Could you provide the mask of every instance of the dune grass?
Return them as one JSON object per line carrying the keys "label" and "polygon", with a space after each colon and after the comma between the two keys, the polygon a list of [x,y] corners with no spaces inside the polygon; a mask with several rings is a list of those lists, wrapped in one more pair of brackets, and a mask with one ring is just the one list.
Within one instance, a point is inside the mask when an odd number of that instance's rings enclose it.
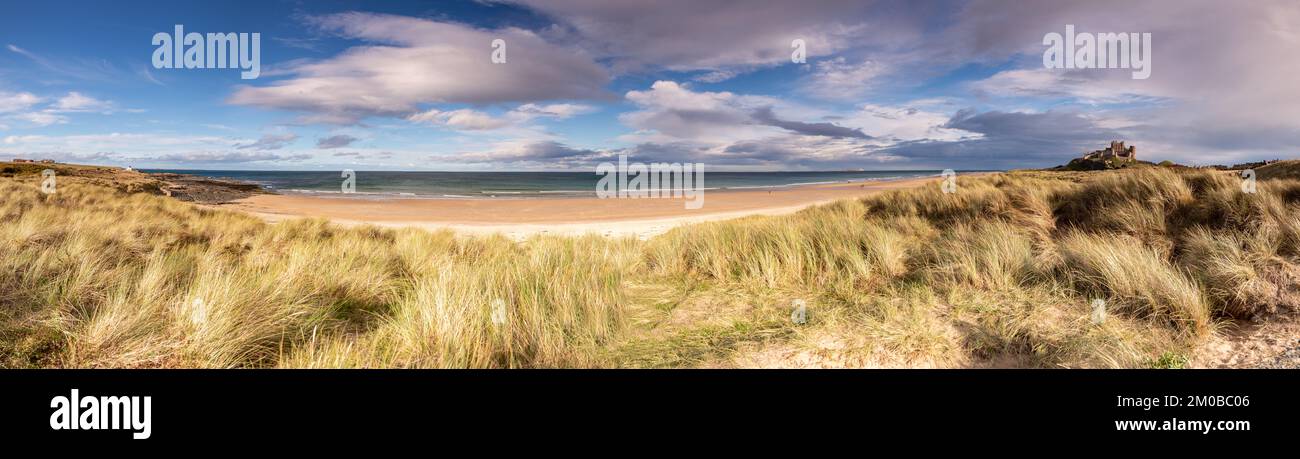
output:
{"label": "dune grass", "polygon": [[[787,216],[750,218],[685,226],[650,240],[541,236],[522,241],[411,229],[345,228],[310,218],[276,223],[95,183],[63,180],[56,194],[44,195],[33,176],[0,179],[0,367],[413,367],[456,368],[539,367],[1149,367],[1172,355],[1188,355],[1227,318],[1247,318],[1299,308],[1297,258],[1300,254],[1300,182],[1285,178],[1261,181],[1255,194],[1242,193],[1236,177],[1223,172],[1142,168],[1084,174],[1021,172],[960,179],[957,193],[944,194],[936,184],[820,206]],[[1106,301],[1107,320],[1096,324],[1089,317],[1094,299]]]}

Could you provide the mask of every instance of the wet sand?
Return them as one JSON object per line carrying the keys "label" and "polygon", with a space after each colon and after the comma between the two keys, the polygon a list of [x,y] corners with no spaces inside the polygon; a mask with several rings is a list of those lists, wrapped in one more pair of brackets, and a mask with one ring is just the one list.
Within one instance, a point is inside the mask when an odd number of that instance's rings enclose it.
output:
{"label": "wet sand", "polygon": [[938,177],[821,185],[767,190],[710,190],[705,192],[702,208],[686,209],[683,199],[602,199],[594,198],[492,199],[367,199],[295,195],[257,195],[233,201],[220,207],[236,209],[274,221],[298,217],[320,217],[344,225],[369,224],[384,227],[416,227],[434,230],[445,229],[474,234],[500,233],[516,240],[539,234],[633,236],[644,239],[684,224],[729,219],[753,215],[784,215],[814,205],[864,196],[888,190],[920,186],[926,184],[937,186]]}

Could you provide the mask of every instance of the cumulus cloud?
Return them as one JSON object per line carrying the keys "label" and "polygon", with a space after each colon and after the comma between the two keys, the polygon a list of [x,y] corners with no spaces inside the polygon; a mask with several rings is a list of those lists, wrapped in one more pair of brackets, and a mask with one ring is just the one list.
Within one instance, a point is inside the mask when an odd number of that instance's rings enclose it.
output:
{"label": "cumulus cloud", "polygon": [[[884,164],[912,167],[966,168],[1051,166],[1114,138],[1125,138],[1122,130],[1102,117],[1071,110],[1017,111],[965,109],[947,112],[935,110],[943,101],[920,101],[893,106],[865,104],[845,112],[832,112],[821,117],[822,121],[796,121],[779,115],[773,104],[784,104],[791,113],[814,114],[819,112],[764,97],[722,92],[695,91],[674,82],[659,81],[646,91],[630,91],[627,98],[642,109],[624,114],[621,119],[638,133],[631,138],[646,139],[635,147],[619,150],[625,154],[640,154],[654,160],[666,158],[704,162],[722,166],[780,169],[862,167]],[[589,151],[560,157],[594,157]],[[533,151],[519,148],[515,152],[522,156]],[[557,154],[566,150],[553,148],[545,150]],[[542,155],[526,155],[544,160]]]}
{"label": "cumulus cloud", "polygon": [[356,160],[373,159],[392,159],[393,155],[391,152],[384,151],[380,152],[369,153],[361,152],[338,152],[333,154],[334,157],[349,157]]}
{"label": "cumulus cloud", "polygon": [[758,166],[765,169],[815,169],[877,167],[906,159],[899,156],[880,151],[869,144],[844,138],[819,137],[780,136],[752,141],[739,142],[726,146],[719,155],[714,155],[713,160],[720,163]]}
{"label": "cumulus cloud", "polygon": [[613,60],[617,68],[659,67],[675,70],[710,70],[723,72],[705,74],[705,80],[723,81],[739,70],[790,63],[792,39],[804,39],[809,57],[825,56],[850,47],[876,46],[889,47],[904,45],[916,37],[932,8],[905,3],[856,0],[810,0],[798,2],[749,2],[741,6],[727,0],[684,0],[621,2],[594,0],[513,0],[550,16],[574,31],[587,50]]}
{"label": "cumulus cloud", "polygon": [[249,149],[262,151],[280,149],[299,138],[296,134],[288,133],[282,134],[265,134],[256,141],[249,143],[238,145],[234,148],[239,149]]}
{"label": "cumulus cloud", "polygon": [[781,128],[799,134],[843,138],[853,138],[866,139],[871,138],[859,130],[836,125],[832,123],[812,123],[784,120],[777,118],[770,107],[762,107],[752,113],[753,119],[760,123]]}
{"label": "cumulus cloud", "polygon": [[641,109],[623,114],[620,120],[637,131],[623,138],[638,143],[637,150],[672,156],[684,151],[691,152],[687,157],[733,165],[802,166],[868,156],[873,137],[859,127],[826,121],[801,121],[780,113],[815,115],[820,111],[798,106],[770,97],[721,92],[696,91],[672,81],[658,81],[645,91],[630,91],[626,98]]}
{"label": "cumulus cloud", "polygon": [[874,151],[861,143],[849,139],[819,136],[778,135],[771,137],[725,144],[704,144],[686,141],[664,142],[647,142],[624,148],[608,149],[592,149],[575,147],[556,141],[520,141],[502,142],[484,150],[431,156],[430,160],[529,168],[552,169],[589,169],[599,163],[617,161],[621,154],[634,162],[703,163],[715,170],[828,169],[887,163],[902,158]]}
{"label": "cumulus cloud", "polygon": [[[307,121],[354,123],[367,116],[408,116],[418,111],[418,105],[442,103],[487,104],[609,97],[603,88],[610,78],[606,70],[584,54],[552,44],[531,31],[515,28],[486,30],[455,23],[396,16],[353,12],[315,18],[312,22],[323,30],[368,43],[327,59],[294,65],[286,71],[291,77],[265,86],[242,86],[229,98],[230,103],[305,112]],[[506,41],[507,63],[491,63],[491,42],[497,38]]]}
{"label": "cumulus cloud", "polygon": [[943,127],[973,134],[954,140],[944,140],[928,138],[904,141],[877,149],[879,154],[906,159],[913,164],[937,169],[992,168],[1024,168],[1054,166],[1087,151],[1095,150],[1111,139],[1125,138],[1120,132],[1104,126],[1096,119],[1080,113],[1065,111],[1029,112],[978,111],[974,109],[963,109],[954,114]]}
{"label": "cumulus cloud", "polygon": [[[727,0],[690,0],[611,2],[596,0],[513,0],[555,22],[533,31],[511,28],[489,29],[439,20],[351,12],[309,19],[322,32],[353,41],[352,47],[334,56],[267,65],[268,79],[235,89],[231,103],[298,112],[304,121],[349,124],[376,115],[468,134],[451,136],[455,160],[575,164],[622,152],[650,159],[693,159],[755,167],[850,167],[885,162],[902,167],[1024,167],[1060,164],[1115,137],[1139,145],[1141,158],[1207,163],[1294,156],[1300,141],[1300,91],[1293,81],[1300,68],[1300,48],[1300,4],[1287,0],[1263,0],[1241,3],[1200,0],[1140,2],[1105,0],[1084,3],[1050,0],[1008,6],[1002,1],[968,0],[946,3],[849,0],[737,5]],[[1041,67],[1043,34],[1063,31],[1067,23],[1084,32],[1150,32],[1154,37],[1151,79],[1134,81],[1127,70],[1054,70]],[[0,91],[0,121],[18,129],[67,123],[78,113],[112,111],[112,104],[75,91],[63,96]],[[611,75],[628,76],[618,87],[652,76],[663,80],[625,93],[618,119],[626,130],[582,129],[586,146],[572,145],[540,125],[558,120],[585,120],[596,100],[607,96]],[[748,95],[726,84],[750,71],[789,63],[791,39],[808,42],[808,65],[763,76],[793,76],[788,85],[757,84],[764,95]],[[294,141],[262,138],[189,143],[165,152],[278,151]],[[507,41],[509,62],[490,63],[492,39]],[[317,140],[320,148],[351,147],[349,143]],[[83,145],[78,152],[128,151]],[[915,97],[944,97],[943,104],[907,100]],[[11,45],[8,50],[34,60],[41,57]],[[700,81],[710,92],[679,81]],[[50,140],[46,151],[66,151]]]}
{"label": "cumulus cloud", "polygon": [[980,135],[980,134],[950,127],[951,114],[934,110],[927,101],[915,101],[895,106],[889,106],[874,104],[863,104],[851,112],[837,118],[841,124],[852,127],[870,136],[882,145],[902,142],[926,140],[953,141]]}
{"label": "cumulus cloud", "polygon": [[709,83],[718,83],[733,78],[739,74],[739,72],[732,70],[717,70],[704,73],[691,78],[694,81]]}
{"label": "cumulus cloud", "polygon": [[111,112],[113,109],[113,103],[84,95],[78,92],[69,92],[68,94],[60,98],[48,108],[49,111],[58,113],[71,112]]}
{"label": "cumulus cloud", "polygon": [[67,124],[71,119],[64,114],[73,113],[97,112],[104,114],[112,114],[115,110],[113,102],[98,99],[73,91],[40,109],[35,106],[46,101],[46,99],[27,92],[12,93],[6,92],[0,92],[0,116],[7,119],[25,122],[35,127],[43,127],[60,124]]}
{"label": "cumulus cloud", "polygon": [[41,102],[43,99],[31,93],[25,92],[12,93],[10,92],[0,92],[0,114],[23,111]]}
{"label": "cumulus cloud", "polygon": [[460,153],[451,157],[435,156],[431,158],[440,160],[451,159],[458,161],[474,163],[509,163],[517,165],[535,165],[555,167],[573,166],[611,157],[611,153],[586,149],[574,148],[555,141],[525,141],[523,142],[502,142],[485,151],[469,152]]}
{"label": "cumulus cloud", "polygon": [[241,163],[275,161],[298,161],[310,159],[310,155],[305,154],[283,155],[261,152],[200,152],[169,154],[163,155],[155,159],[164,161],[194,163]]}
{"label": "cumulus cloud", "polygon": [[107,162],[114,162],[121,156],[117,153],[104,151],[83,153],[64,151],[25,150],[19,153],[14,153],[14,156],[21,156],[30,159],[50,159],[59,162],[79,164],[101,164]]}
{"label": "cumulus cloud", "polygon": [[594,111],[594,107],[586,105],[566,103],[543,105],[529,103],[517,107],[501,116],[494,116],[486,112],[470,109],[460,109],[448,111],[433,109],[410,115],[406,119],[412,122],[446,127],[458,130],[471,131],[492,130],[510,127],[526,127],[528,122],[540,118],[564,119]]}
{"label": "cumulus cloud", "polygon": [[[1085,3],[1051,0],[1008,7],[1004,1],[976,0],[937,5],[908,2],[829,2],[731,7],[725,2],[610,3],[593,0],[520,1],[566,25],[586,48],[617,63],[616,68],[656,66],[673,70],[704,71],[693,78],[705,82],[724,81],[750,68],[787,63],[789,38],[809,24],[825,32],[809,40],[809,73],[795,92],[834,100],[868,94],[883,84],[906,89],[972,64],[1012,67],[964,87],[1002,113],[1022,111],[1016,105],[1069,107],[1090,112],[1091,122],[1144,145],[1147,157],[1212,161],[1218,158],[1261,158],[1294,155],[1300,136],[1292,121],[1300,117],[1300,94],[1292,80],[1300,71],[1300,60],[1276,58],[1300,53],[1300,4],[1286,0],[1265,0],[1243,4],[1203,0],[1138,2],[1107,0]],[[1153,74],[1149,80],[1132,80],[1128,70],[1067,71],[1042,69],[1043,34],[1062,31],[1071,23],[1081,32],[1150,32],[1154,37]],[[626,125],[645,129],[623,139],[658,141],[697,137],[721,125],[732,141],[763,137],[764,132],[738,132],[740,115],[727,110],[680,110],[644,111],[623,118]],[[911,136],[898,141],[951,147],[958,140],[948,137]],[[1021,144],[1002,138],[961,140],[966,147],[997,144],[1008,149]],[[935,13],[957,9],[937,22]]]}
{"label": "cumulus cloud", "polygon": [[694,91],[676,82],[663,80],[653,83],[649,90],[627,92],[626,98],[640,109],[620,115],[620,121],[638,131],[624,139],[639,142],[664,142],[686,140],[705,142],[727,142],[764,136],[779,132],[779,128],[754,122],[751,113],[763,107],[770,107],[780,101],[768,97],[740,95],[730,92],[712,92]]}
{"label": "cumulus cloud", "polygon": [[26,121],[38,127],[43,127],[58,124],[65,124],[69,121],[67,117],[46,111],[34,112],[18,114],[13,116],[14,118]]}
{"label": "cumulus cloud", "polygon": [[[930,46],[959,61],[1004,59],[1019,52],[1027,57],[1024,67],[1005,71],[972,86],[975,90],[1001,97],[1061,99],[1087,104],[1130,103],[1132,107],[1120,107],[1101,113],[1106,117],[1143,120],[1125,132],[1133,142],[1143,144],[1147,157],[1210,162],[1227,159],[1278,157],[1279,153],[1294,154],[1300,135],[1292,120],[1300,118],[1300,94],[1293,77],[1300,72],[1299,60],[1276,58],[1300,54],[1300,4],[1284,0],[1265,0],[1243,4],[1198,0],[1171,2],[1134,2],[1107,0],[1082,4],[1061,1],[1033,2],[1010,8],[999,2],[980,0],[969,2],[945,34],[948,39]],[[1145,80],[1132,80],[1127,69],[1076,71],[1042,69],[1042,36],[1049,32],[1063,33],[1065,24],[1075,24],[1077,32],[1140,32],[1153,34],[1151,77]]]}
{"label": "cumulus cloud", "polygon": [[410,115],[407,120],[417,123],[423,123],[446,126],[463,130],[488,130],[502,128],[511,125],[508,120],[497,118],[483,112],[470,109],[463,109],[448,111],[435,109]]}
{"label": "cumulus cloud", "polygon": [[1023,139],[1042,138],[1068,142],[1095,141],[1116,135],[1114,131],[1097,126],[1095,121],[1077,113],[1054,111],[1040,113],[1024,112],[978,112],[973,109],[964,109],[957,112],[944,127],[954,128],[978,133],[991,138],[1018,138]]}
{"label": "cumulus cloud", "polygon": [[529,119],[537,117],[544,117],[560,119],[566,119],[575,116],[590,113],[595,111],[595,107],[588,105],[568,103],[564,103],[541,105],[530,103],[519,106],[511,111],[511,115],[517,119]]}
{"label": "cumulus cloud", "polygon": [[49,158],[77,162],[109,163],[138,165],[142,163],[166,166],[202,162],[233,162],[241,158],[250,161],[273,161],[306,159],[304,155],[278,155],[254,151],[242,151],[230,153],[241,141],[227,137],[142,133],[114,133],[103,134],[57,135],[8,135],[0,143],[0,155]]}
{"label": "cumulus cloud", "polygon": [[432,155],[429,160],[476,164],[485,164],[530,169],[589,169],[601,162],[614,162],[622,155],[634,162],[690,162],[713,161],[721,149],[688,142],[644,143],[625,148],[595,149],[575,147],[556,140],[512,140],[499,142],[481,150],[460,152],[452,155]]}
{"label": "cumulus cloud", "polygon": [[326,149],[342,148],[350,145],[360,139],[347,135],[335,135],[328,137],[318,139],[317,144],[317,148]]}
{"label": "cumulus cloud", "polygon": [[51,112],[47,110],[37,111],[28,111],[45,99],[28,92],[13,93],[9,92],[0,92],[0,115],[8,119],[22,121],[38,127],[48,126],[58,124],[64,124],[68,122],[68,118]]}
{"label": "cumulus cloud", "polygon": [[811,94],[823,98],[842,98],[848,96],[860,96],[873,86],[881,76],[887,72],[887,67],[881,62],[870,60],[864,60],[860,62],[850,62],[843,56],[819,61],[812,64],[815,70],[809,78],[808,89]]}

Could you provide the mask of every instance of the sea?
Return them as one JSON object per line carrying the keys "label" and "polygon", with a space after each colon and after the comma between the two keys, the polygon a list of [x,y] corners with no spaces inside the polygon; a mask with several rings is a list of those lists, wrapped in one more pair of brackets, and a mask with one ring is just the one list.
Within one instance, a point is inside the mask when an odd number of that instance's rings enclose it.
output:
{"label": "sea", "polygon": [[[341,171],[273,171],[225,170],[145,169],[149,172],[170,172],[255,183],[270,191],[285,194],[299,194],[356,198],[435,198],[458,199],[506,199],[595,196],[597,181],[602,177],[591,172],[491,172],[379,171],[355,171],[355,193],[342,194],[343,177]],[[823,184],[868,182],[934,176],[940,176],[940,170],[898,170],[894,171],[798,171],[776,172],[705,172],[703,182],[705,191],[776,189]]]}

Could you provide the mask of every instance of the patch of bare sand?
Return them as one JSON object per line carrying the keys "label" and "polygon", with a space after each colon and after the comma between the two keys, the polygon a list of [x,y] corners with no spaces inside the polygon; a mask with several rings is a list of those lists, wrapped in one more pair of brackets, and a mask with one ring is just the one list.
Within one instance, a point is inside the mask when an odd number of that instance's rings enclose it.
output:
{"label": "patch of bare sand", "polygon": [[1189,364],[1194,368],[1256,368],[1267,367],[1300,368],[1300,355],[1294,355],[1296,350],[1300,345],[1300,314],[1292,312],[1257,318],[1250,322],[1238,321],[1227,324],[1224,329],[1212,337],[1195,352]]}
{"label": "patch of bare sand", "polygon": [[780,343],[748,344],[738,349],[729,363],[731,367],[744,368],[784,369],[788,368],[813,369],[909,368],[914,369],[953,367],[954,362],[940,362],[925,356],[907,359],[884,347],[880,341],[829,330],[812,330],[799,338]]}

